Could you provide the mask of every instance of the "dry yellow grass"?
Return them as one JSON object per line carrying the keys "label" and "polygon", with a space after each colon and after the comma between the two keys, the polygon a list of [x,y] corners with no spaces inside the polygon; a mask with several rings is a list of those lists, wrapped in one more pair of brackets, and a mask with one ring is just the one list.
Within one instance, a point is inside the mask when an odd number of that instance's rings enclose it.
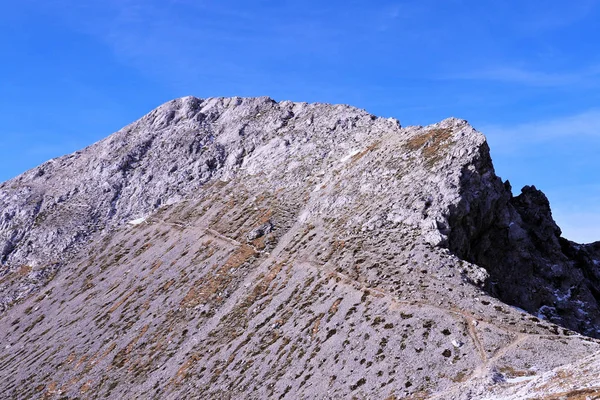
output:
{"label": "dry yellow grass", "polygon": [[427,161],[427,165],[431,166],[441,159],[443,150],[447,148],[451,144],[450,140],[453,132],[450,128],[439,128],[435,129],[432,129],[420,135],[414,137],[408,140],[406,147],[408,150],[415,151],[423,147],[422,154]]}
{"label": "dry yellow grass", "polygon": [[[181,302],[181,306],[187,308],[192,308],[205,303],[215,295],[225,290],[229,285],[232,279],[231,270],[239,267],[258,254],[250,245],[243,244],[226,260],[224,264],[213,273],[209,273],[197,281],[194,285],[188,292]],[[218,303],[223,300],[219,295],[217,299]]]}

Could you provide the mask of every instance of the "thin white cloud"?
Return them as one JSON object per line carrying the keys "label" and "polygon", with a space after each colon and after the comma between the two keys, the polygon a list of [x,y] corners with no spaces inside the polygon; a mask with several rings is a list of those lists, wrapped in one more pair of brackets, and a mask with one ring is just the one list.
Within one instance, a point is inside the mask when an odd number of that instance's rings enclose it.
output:
{"label": "thin white cloud", "polygon": [[397,19],[399,18],[401,14],[401,10],[399,6],[396,6],[389,10],[388,17],[392,19]]}
{"label": "thin white cloud", "polygon": [[593,109],[574,115],[545,120],[524,123],[513,125],[490,125],[477,127],[496,143],[513,148],[517,145],[516,140],[520,146],[527,146],[533,143],[545,142],[558,139],[563,140],[567,138],[580,138],[584,137],[591,138],[600,138],[600,109]]}
{"label": "thin white cloud", "polygon": [[579,86],[594,87],[600,85],[600,66],[594,66],[578,71],[556,72],[552,72],[529,70],[521,68],[508,66],[502,66],[446,76],[445,79],[450,79],[480,81],[486,81],[518,84],[537,87],[556,87]]}

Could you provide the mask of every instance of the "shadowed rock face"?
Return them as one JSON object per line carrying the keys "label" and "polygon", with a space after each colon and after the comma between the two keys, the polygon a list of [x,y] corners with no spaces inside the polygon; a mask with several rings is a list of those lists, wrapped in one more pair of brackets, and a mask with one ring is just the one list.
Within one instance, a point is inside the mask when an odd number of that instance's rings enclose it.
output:
{"label": "shadowed rock face", "polygon": [[50,161],[0,186],[0,345],[0,368],[6,377],[0,388],[10,398],[44,397],[207,398],[484,398],[527,398],[576,390],[594,391],[592,374],[575,372],[585,363],[590,372],[598,357],[582,358],[598,351],[599,303],[599,244],[578,245],[561,238],[544,194],[529,186],[514,198],[509,184],[496,177],[485,138],[465,121],[451,118],[427,127],[401,127],[397,120],[379,118],[349,106],[280,102],[265,98],[184,98],[169,102],[111,136],[79,152]]}
{"label": "shadowed rock face", "polygon": [[[600,271],[597,259],[589,250],[595,245],[579,245],[561,238],[561,231],[552,218],[549,202],[545,195],[533,186],[525,186],[519,196],[512,197],[509,184],[502,184],[496,176],[487,181],[480,182],[478,174],[475,182],[470,181],[471,174],[466,171],[462,204],[450,215],[451,232],[449,248],[460,257],[485,268],[490,276],[484,285],[490,294],[540,317],[590,336],[599,337],[600,317],[599,309]],[[492,165],[488,157],[481,168]]]}

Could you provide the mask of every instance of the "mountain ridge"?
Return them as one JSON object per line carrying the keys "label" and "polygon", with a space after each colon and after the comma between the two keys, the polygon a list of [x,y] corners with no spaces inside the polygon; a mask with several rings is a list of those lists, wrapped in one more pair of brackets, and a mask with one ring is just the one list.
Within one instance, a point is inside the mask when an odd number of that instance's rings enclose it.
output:
{"label": "mountain ridge", "polygon": [[[22,331],[19,341],[36,341],[48,334],[41,326],[55,327],[58,337],[73,340],[79,352],[72,357],[91,357],[91,345],[73,337],[62,327],[92,324],[108,338],[122,319],[136,321],[122,331],[126,338],[93,350],[113,367],[104,376],[94,364],[86,371],[64,371],[62,394],[83,391],[66,382],[91,380],[99,393],[151,395],[146,383],[123,384],[134,363],[137,378],[156,383],[155,397],[190,395],[178,384],[185,381],[203,396],[315,396],[323,390],[342,396],[362,390],[364,395],[432,395],[463,386],[457,396],[506,388],[498,383],[522,384],[509,368],[532,377],[560,366],[559,361],[528,353],[517,344],[531,341],[544,348],[544,334],[567,342],[568,348],[552,341],[552,351],[573,362],[595,346],[593,339],[582,339],[572,331],[599,337],[600,252],[595,244],[578,245],[561,238],[546,197],[533,186],[514,197],[509,183],[496,176],[485,137],[463,120],[451,118],[426,127],[401,127],[397,120],[376,117],[363,110],[341,105],[276,102],[269,98],[182,98],[168,102],[112,135],[80,151],[46,163],[0,185],[0,236],[2,323],[17,315],[33,321],[11,324]],[[379,337],[379,350],[373,348],[373,361],[393,370],[401,364],[402,383],[390,391],[380,374],[355,375],[368,364],[351,358],[373,347],[366,336]],[[194,333],[204,347],[228,354],[221,361],[197,352],[191,337],[176,338],[186,352],[176,349],[147,353],[161,334],[176,339],[164,326]],[[311,348],[314,356],[302,355],[299,360],[324,374],[330,367],[345,383],[333,379],[328,385],[313,373],[300,382],[291,378],[303,368],[291,358],[293,346]],[[191,371],[201,361],[212,368],[209,381],[234,388],[231,392],[199,389]],[[58,389],[27,367],[15,375],[12,394],[33,393],[29,384],[19,393],[17,379],[37,381],[51,398]],[[283,376],[275,379],[271,346],[291,350],[289,363],[280,366]],[[439,378],[426,375],[426,360],[416,358],[422,352],[430,353]],[[248,386],[251,375],[274,383],[270,390]],[[231,354],[217,338],[216,326],[237,346]],[[162,271],[153,283],[147,274],[169,263],[179,278]],[[332,361],[351,341],[365,348],[344,350],[344,369]],[[84,298],[112,297],[117,291],[122,295],[83,308]],[[31,311],[39,302],[53,318]],[[17,343],[8,336],[5,358]],[[450,346],[440,353],[432,349],[433,342]],[[236,371],[237,378],[215,374],[220,370]],[[76,310],[81,316],[71,321],[64,310]],[[242,367],[244,356],[256,361],[256,366]],[[529,317],[495,298],[535,315]],[[168,370],[160,370],[152,357],[158,357]],[[21,364],[13,358],[5,367],[15,368]],[[380,357],[390,351],[395,354],[395,361]],[[313,365],[311,360],[323,355],[323,364]],[[60,346],[52,351],[71,359]],[[338,308],[346,309],[346,318],[339,319]],[[267,356],[256,353],[266,343]],[[47,365],[58,365],[58,359],[50,357]],[[182,317],[196,323],[184,327]],[[443,364],[452,355],[455,366]],[[253,332],[265,342],[254,343]],[[159,315],[160,301],[168,305]],[[332,342],[330,350],[317,345]],[[539,363],[537,371],[524,366]],[[305,343],[305,334],[316,339]]]}

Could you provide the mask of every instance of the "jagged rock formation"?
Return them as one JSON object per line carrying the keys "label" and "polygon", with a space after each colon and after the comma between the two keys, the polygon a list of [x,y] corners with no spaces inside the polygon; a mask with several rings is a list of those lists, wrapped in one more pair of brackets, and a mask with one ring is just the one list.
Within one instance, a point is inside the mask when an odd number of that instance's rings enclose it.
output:
{"label": "jagged rock formation", "polygon": [[[108,138],[72,155],[52,160],[0,186],[0,287],[4,312],[0,319],[0,369],[6,373],[1,390],[11,398],[44,397],[236,398],[397,397],[480,398],[490,394],[528,397],[574,389],[551,380],[585,355],[600,351],[599,325],[599,245],[578,245],[561,238],[544,194],[529,186],[513,198],[510,186],[495,175],[485,138],[463,120],[449,119],[431,126],[402,128],[397,120],[378,118],[352,107],[235,98],[202,100],[191,97],[171,101]],[[575,382],[588,392],[598,390],[583,373]]]}

